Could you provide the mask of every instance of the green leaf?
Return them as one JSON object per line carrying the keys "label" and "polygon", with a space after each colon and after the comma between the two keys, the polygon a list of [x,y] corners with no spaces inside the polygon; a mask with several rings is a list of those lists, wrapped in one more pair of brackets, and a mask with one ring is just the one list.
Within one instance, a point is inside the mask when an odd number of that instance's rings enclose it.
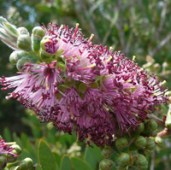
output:
{"label": "green leaf", "polygon": [[9,142],[13,139],[11,139],[11,134],[8,128],[5,128],[3,134],[4,137],[7,142]]}
{"label": "green leaf", "polygon": [[43,140],[41,140],[39,144],[38,151],[38,161],[40,165],[42,170],[59,170],[59,169],[55,160],[54,156],[49,147],[47,143]]}
{"label": "green leaf", "polygon": [[92,147],[87,147],[85,151],[84,159],[87,161],[91,168],[93,170],[97,169],[99,162],[102,158],[101,153],[101,151],[98,147],[94,146]]}
{"label": "green leaf", "polygon": [[90,166],[88,165],[89,164],[84,161],[78,158],[71,158],[71,161],[74,168],[74,170],[91,170]]}
{"label": "green leaf", "polygon": [[71,163],[69,158],[66,156],[65,155],[62,159],[61,163],[60,170],[73,170],[71,167]]}

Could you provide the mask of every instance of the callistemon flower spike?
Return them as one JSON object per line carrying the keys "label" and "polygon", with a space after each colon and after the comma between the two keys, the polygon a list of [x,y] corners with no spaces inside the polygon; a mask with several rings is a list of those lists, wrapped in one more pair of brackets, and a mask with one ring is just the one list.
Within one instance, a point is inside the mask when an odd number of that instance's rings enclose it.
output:
{"label": "callistemon flower spike", "polygon": [[[108,145],[112,144],[113,136],[119,136],[130,131],[136,127],[147,118],[147,115],[154,111],[155,106],[166,102],[167,98],[165,94],[166,90],[163,89],[162,85],[155,76],[152,76],[142,69],[133,61],[127,58],[120,52],[112,52],[112,49],[105,46],[93,44],[92,42],[93,34],[89,39],[85,39],[77,23],[76,28],[70,28],[64,25],[60,26],[53,24],[49,24],[47,28],[43,27],[38,29],[41,34],[36,41],[34,34],[38,35],[33,31],[31,39],[32,43],[41,43],[33,48],[33,44],[21,47],[29,53],[39,55],[34,65],[30,59],[26,64],[21,65],[20,72],[17,76],[0,78],[0,82],[4,90],[14,88],[13,92],[9,94],[8,98],[13,98],[17,100],[27,107],[35,111],[42,121],[53,122],[54,126],[63,131],[71,133],[75,130],[80,140],[87,139],[88,142],[91,141],[100,146]],[[18,65],[20,59],[11,57],[14,61]]]}

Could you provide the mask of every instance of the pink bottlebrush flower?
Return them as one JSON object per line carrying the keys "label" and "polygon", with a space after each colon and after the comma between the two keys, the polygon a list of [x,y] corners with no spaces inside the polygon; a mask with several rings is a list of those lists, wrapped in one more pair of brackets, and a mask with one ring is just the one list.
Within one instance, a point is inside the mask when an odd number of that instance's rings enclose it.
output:
{"label": "pink bottlebrush flower", "polygon": [[[114,136],[120,135],[136,127],[141,121],[142,123],[158,104],[165,103],[167,100],[165,93],[166,92],[158,81],[156,77],[150,75],[131,60],[127,58],[121,52],[111,52],[108,48],[101,45],[94,45],[91,41],[92,37],[86,40],[77,25],[75,29],[67,26],[58,26],[50,23],[46,31],[46,36],[41,45],[41,50],[45,50],[45,54],[49,53],[48,63],[51,59],[51,64],[42,63],[40,64],[26,64],[20,74],[16,76],[7,78],[6,77],[0,78],[0,82],[5,89],[14,88],[14,91],[7,97],[16,99],[27,107],[35,111],[43,121],[48,121],[53,122],[54,126],[65,132],[71,133],[75,130],[81,140],[88,139],[88,141],[92,141],[99,146],[110,145]],[[62,64],[60,65],[61,60]]]}
{"label": "pink bottlebrush flower", "polygon": [[13,151],[15,150],[7,144],[1,137],[0,139],[0,156],[3,155],[10,155],[14,157],[18,157],[17,156]]}
{"label": "pink bottlebrush flower", "polygon": [[57,106],[57,102],[56,95],[58,91],[57,84],[62,81],[62,80],[59,74],[59,70],[55,68],[56,64],[56,62],[52,62],[51,64],[32,64],[30,63],[25,65],[22,71],[19,75],[11,77],[4,77],[0,79],[0,83],[4,86],[4,90],[12,88],[16,89],[6,98],[14,98],[16,99],[25,106],[33,110],[38,113],[43,122],[49,120],[50,116],[54,111]]}

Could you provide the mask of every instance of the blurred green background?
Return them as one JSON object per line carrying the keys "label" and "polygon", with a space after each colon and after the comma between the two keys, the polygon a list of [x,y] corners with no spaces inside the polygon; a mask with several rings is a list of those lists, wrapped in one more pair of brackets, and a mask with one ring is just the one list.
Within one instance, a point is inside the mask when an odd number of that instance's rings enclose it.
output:
{"label": "blurred green background", "polygon": [[[0,15],[7,18],[9,21],[18,26],[24,26],[31,30],[36,25],[46,25],[50,22],[61,24],[66,24],[74,27],[76,23],[79,23],[82,30],[86,37],[89,37],[92,32],[95,36],[93,40],[96,43],[111,46],[116,50],[124,52],[129,59],[136,55],[136,61],[142,66],[153,73],[158,75],[163,80],[167,80],[167,87],[171,87],[170,69],[171,63],[171,0],[133,0],[129,1],[125,0],[54,0],[41,0],[37,2],[34,0],[0,0]],[[68,148],[72,147],[75,138],[59,133],[51,127],[50,138],[47,130],[49,127],[41,123],[30,113],[26,112],[24,108],[18,103],[12,100],[8,101],[4,99],[7,92],[0,91],[0,134],[3,134],[7,140],[18,140],[19,144],[27,148],[31,147],[31,144],[27,144],[30,146],[25,146],[31,137],[34,145],[36,140],[44,137],[47,142],[51,144],[58,140],[60,135],[64,137],[59,139],[62,140],[67,149],[64,148],[64,153],[68,152]],[[5,75],[14,75],[17,69],[9,64],[8,58],[12,50],[0,42],[0,76]],[[158,159],[156,159],[155,169],[159,169],[171,170],[171,148],[170,139],[168,139],[166,148],[156,151]],[[23,153],[30,155],[36,160],[35,153],[31,154],[29,149]],[[166,112],[166,108],[164,108],[162,112]],[[20,141],[19,137],[23,139]],[[59,145],[61,141],[56,144]],[[98,151],[94,153],[97,155]],[[84,152],[84,150],[79,152]]]}

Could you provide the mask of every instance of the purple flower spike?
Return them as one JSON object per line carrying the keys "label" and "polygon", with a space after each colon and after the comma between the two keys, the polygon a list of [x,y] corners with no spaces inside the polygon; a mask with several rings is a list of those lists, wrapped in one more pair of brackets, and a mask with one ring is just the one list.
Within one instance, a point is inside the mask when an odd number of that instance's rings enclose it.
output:
{"label": "purple flower spike", "polygon": [[77,24],[75,28],[70,28],[67,26],[58,26],[54,24],[49,24],[47,28],[44,28],[46,34],[42,39],[40,45],[41,48],[39,52],[41,61],[52,62],[49,64],[45,63],[33,64],[25,64],[19,75],[7,78],[6,77],[0,78],[0,82],[4,90],[14,88],[13,92],[9,94],[8,98],[14,98],[27,107],[35,111],[42,121],[52,122],[58,129],[69,133],[76,132],[80,140],[86,140],[100,146],[111,145],[114,136],[121,136],[122,134],[130,132],[131,129],[135,129],[139,123],[144,121],[150,113],[154,111],[155,107],[160,104],[167,102],[166,90],[163,89],[161,83],[159,83],[156,77],[151,75],[146,72],[135,63],[120,52],[113,52],[105,46],[93,44],[91,40],[93,36],[86,40],[83,35]]}
{"label": "purple flower spike", "polygon": [[53,62],[50,64],[44,64],[46,63],[40,64],[26,64],[23,69],[23,72],[16,76],[11,77],[7,78],[1,78],[0,81],[2,85],[4,90],[12,88],[16,89],[6,98],[15,98],[25,106],[33,110],[38,113],[38,114],[42,120],[43,121],[48,121],[50,117],[50,116],[54,111],[57,104],[57,102],[56,95],[58,91],[57,84],[62,81],[62,80],[59,74],[59,70],[55,69],[56,63],[57,62]]}

